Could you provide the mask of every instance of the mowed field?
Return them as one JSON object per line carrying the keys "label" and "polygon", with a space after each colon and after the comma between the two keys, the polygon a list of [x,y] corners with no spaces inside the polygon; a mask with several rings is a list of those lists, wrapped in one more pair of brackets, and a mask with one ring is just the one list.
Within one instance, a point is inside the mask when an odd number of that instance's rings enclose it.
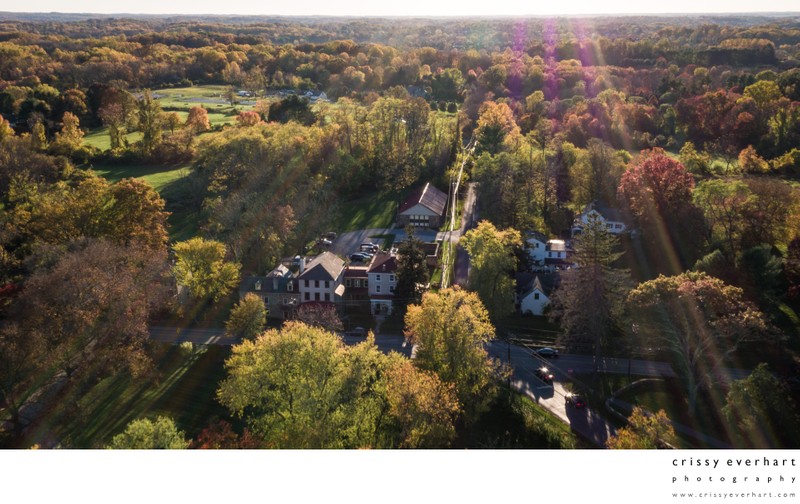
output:
{"label": "mowed field", "polygon": [[[206,85],[156,90],[152,93],[165,112],[177,112],[183,122],[187,119],[189,110],[195,106],[201,106],[208,111],[209,120],[212,127],[235,123],[236,116],[241,112],[252,110],[256,102],[256,98],[244,98],[238,97],[236,105],[232,106],[225,98],[226,86]],[[84,143],[104,151],[110,149],[110,141],[107,127],[91,130],[84,138]],[[141,133],[134,132],[127,135],[128,143],[133,144],[141,139]]]}

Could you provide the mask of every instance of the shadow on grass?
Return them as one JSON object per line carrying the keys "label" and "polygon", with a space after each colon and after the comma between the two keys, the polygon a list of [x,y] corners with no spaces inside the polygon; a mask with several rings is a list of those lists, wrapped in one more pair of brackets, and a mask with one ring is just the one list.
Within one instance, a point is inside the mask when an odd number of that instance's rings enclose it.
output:
{"label": "shadow on grass", "polygon": [[130,421],[143,417],[170,416],[189,438],[193,438],[216,417],[227,417],[227,412],[216,400],[216,391],[220,382],[225,376],[224,361],[230,353],[230,348],[213,346],[196,348],[194,352],[187,354],[176,346],[157,343],[154,358],[156,371],[152,376],[133,378],[126,373],[101,381],[80,400],[81,416],[61,428],[62,446],[73,448],[97,448],[107,445],[113,436],[123,431]]}

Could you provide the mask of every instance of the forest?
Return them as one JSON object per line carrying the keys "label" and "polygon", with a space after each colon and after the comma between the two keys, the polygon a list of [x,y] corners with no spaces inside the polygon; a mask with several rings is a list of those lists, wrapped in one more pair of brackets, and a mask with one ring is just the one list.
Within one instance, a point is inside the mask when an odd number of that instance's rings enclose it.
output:
{"label": "forest", "polygon": [[[152,16],[132,17],[0,13],[0,440],[5,447],[126,447],[137,429],[183,430],[170,447],[576,447],[585,443],[537,418],[502,386],[508,371],[481,350],[510,323],[540,324],[514,314],[514,274],[527,268],[523,240],[532,231],[569,241],[575,218],[594,201],[617,209],[635,231],[618,237],[590,227],[574,242],[578,268],[564,273],[546,323],[560,349],[593,355],[639,356],[647,348],[677,369],[676,389],[687,398],[682,418],[700,417],[699,424],[735,447],[800,447],[800,423],[800,386],[800,17],[751,16],[385,19]],[[430,322],[465,302],[473,307],[471,320],[452,319],[471,334],[469,344],[449,351],[464,352],[469,372],[455,374],[434,351],[414,362],[382,354],[366,343],[348,348],[321,328],[297,322],[267,329],[264,311],[236,299],[236,288],[244,275],[265,275],[284,258],[306,252],[325,231],[350,231],[345,215],[370,201],[396,202],[425,182],[447,189],[463,162],[466,180],[475,184],[482,223],[462,241],[478,270],[464,289],[433,289],[402,308],[398,331],[432,346],[440,329]],[[145,382],[138,394],[154,394],[173,371],[204,365],[218,381],[202,391],[201,409],[179,410],[197,398],[179,398],[169,407],[168,389],[144,411],[158,422],[97,423],[98,407],[122,388]],[[171,347],[149,341],[149,326],[232,328],[244,318],[257,330],[234,349]],[[290,379],[300,368],[314,378],[332,376],[329,388],[298,390]],[[729,384],[715,378],[720,367],[755,369],[749,378]],[[316,409],[296,410],[288,423],[281,387]],[[515,418],[518,432],[491,424],[489,411]],[[245,379],[259,372],[271,389],[262,396]],[[298,362],[281,361],[277,355],[295,354]]]}

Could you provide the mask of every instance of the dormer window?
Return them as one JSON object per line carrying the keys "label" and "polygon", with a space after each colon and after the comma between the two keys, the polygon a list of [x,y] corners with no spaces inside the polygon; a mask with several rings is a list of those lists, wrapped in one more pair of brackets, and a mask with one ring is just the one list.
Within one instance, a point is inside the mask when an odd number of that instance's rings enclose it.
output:
{"label": "dormer window", "polygon": [[255,291],[261,291],[262,285],[260,280],[258,280],[257,282],[256,280],[254,287]]}
{"label": "dormer window", "polygon": [[287,291],[292,292],[293,290],[293,282],[289,281],[287,284]]}

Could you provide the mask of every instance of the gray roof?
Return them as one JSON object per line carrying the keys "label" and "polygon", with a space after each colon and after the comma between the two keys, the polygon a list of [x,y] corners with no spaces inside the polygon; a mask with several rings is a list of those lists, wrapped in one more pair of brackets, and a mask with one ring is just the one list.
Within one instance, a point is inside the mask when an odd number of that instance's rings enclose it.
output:
{"label": "gray roof", "polygon": [[306,265],[305,271],[297,277],[302,280],[328,280],[335,281],[339,276],[344,268],[344,261],[333,253],[326,251],[319,255]]}
{"label": "gray roof", "polygon": [[526,233],[526,241],[530,239],[535,239],[542,243],[546,243],[548,241],[547,237],[543,233],[536,231],[529,231],[527,232]]}
{"label": "gray roof", "polygon": [[448,195],[427,182],[426,185],[414,191],[401,205],[398,213],[402,213],[419,204],[424,206],[439,215],[443,215],[444,213],[448,197]]}
{"label": "gray roof", "polygon": [[[276,293],[284,293],[291,292],[286,288],[290,282],[296,282],[296,280],[289,277],[271,276],[249,276],[244,278],[241,283],[239,289],[240,295],[250,292],[254,292],[267,294]],[[297,291],[297,285],[294,284],[292,293]],[[255,287],[261,287],[258,289]]]}
{"label": "gray roof", "polygon": [[625,220],[623,214],[620,210],[613,208],[595,200],[588,204],[583,213],[585,214],[593,210],[594,210],[603,217],[606,221],[624,222]]}

